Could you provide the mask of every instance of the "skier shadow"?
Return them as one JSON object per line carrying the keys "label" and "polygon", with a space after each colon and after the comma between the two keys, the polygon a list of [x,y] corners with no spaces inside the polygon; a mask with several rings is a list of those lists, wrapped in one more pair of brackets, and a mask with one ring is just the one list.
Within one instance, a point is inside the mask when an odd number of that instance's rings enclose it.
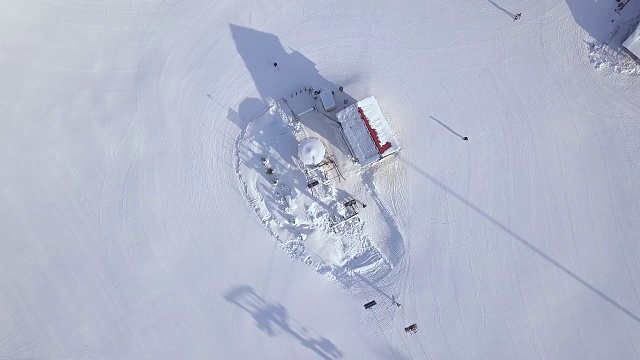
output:
{"label": "skier shadow", "polygon": [[640,324],[640,317],[601,291],[581,277],[563,265],[546,253],[538,248],[530,242],[519,235],[502,223],[466,199],[461,195],[448,187],[437,179],[403,157],[399,158],[412,169],[459,201],[467,206],[479,215],[507,234],[513,239],[530,250],[548,263],[554,266],[567,276],[575,281],[623,313]]}
{"label": "skier shadow", "polygon": [[268,301],[257,294],[251,286],[245,285],[241,285],[233,288],[224,294],[224,298],[229,302],[239,307],[250,314],[254,319],[258,328],[270,336],[275,336],[281,333],[287,334],[297,340],[300,344],[314,352],[321,358],[327,360],[333,360],[342,358],[342,354],[332,342],[326,338],[321,336],[316,336],[288,315],[286,308],[281,304]]}
{"label": "skier shadow", "polygon": [[464,137],[447,125],[441,121],[436,118],[432,116],[430,116],[430,118],[438,123],[443,127],[458,137],[462,139],[464,139]]}
{"label": "skier shadow", "polygon": [[[355,103],[355,99],[347,93],[339,90],[339,86],[323,77],[316,68],[315,63],[297,51],[287,52],[277,36],[256,30],[236,25],[230,24],[230,31],[238,52],[242,59],[248,71],[259,94],[260,99],[248,97],[239,104],[237,113],[230,108],[228,119],[241,127],[267,111],[275,101],[279,101],[282,108],[296,114],[308,109],[313,103],[320,114],[328,115],[319,122],[317,117],[302,117],[300,120],[302,124],[339,148],[343,148],[342,139],[336,136],[334,129],[336,123],[327,125],[336,118],[334,112],[325,112],[318,99],[312,100],[312,92],[302,91],[306,88],[323,89],[334,91],[337,107],[335,111],[340,110],[343,105]],[[302,101],[300,97],[307,97],[307,101]]]}
{"label": "skier shadow", "polygon": [[491,0],[487,0],[498,9],[507,14],[512,18],[515,18],[516,15],[513,13],[512,13],[499,5],[493,1]]}

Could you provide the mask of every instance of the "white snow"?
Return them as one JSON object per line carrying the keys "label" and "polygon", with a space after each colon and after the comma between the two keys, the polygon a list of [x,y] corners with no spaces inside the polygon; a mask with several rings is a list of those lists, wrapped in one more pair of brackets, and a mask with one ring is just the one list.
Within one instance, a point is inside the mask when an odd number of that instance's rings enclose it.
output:
{"label": "white snow", "polygon": [[306,138],[298,144],[298,157],[302,162],[303,164],[312,166],[320,164],[324,160],[325,154],[325,147],[322,143],[318,138]]}
{"label": "white snow", "polygon": [[[635,65],[622,51],[622,42],[638,27],[640,2],[631,1],[617,14],[617,2],[588,0],[443,2],[434,0],[378,1],[148,0],[144,1],[6,0],[0,2],[0,235],[0,359],[640,359],[640,82]],[[363,169],[349,158],[380,158],[369,134],[349,153],[335,114],[374,94],[392,132],[381,134],[403,147],[396,154]],[[322,140],[330,163],[313,170],[300,165],[296,146],[307,136]],[[313,89],[333,90],[337,112],[324,113]],[[413,335],[403,329],[415,322],[419,330]],[[373,299],[378,304],[368,311],[362,305]],[[318,185],[308,189],[308,178],[319,179]],[[356,199],[355,210],[343,204]]]}
{"label": "white snow", "polygon": [[[274,103],[269,110],[252,119],[236,144],[237,164],[237,174],[241,189],[257,216],[287,255],[312,267],[318,272],[346,287],[350,287],[360,277],[372,282],[379,280],[388,274],[394,262],[399,262],[402,253],[389,254],[393,244],[401,242],[387,227],[387,223],[379,220],[389,216],[386,208],[373,199],[378,195],[373,187],[367,188],[362,175],[349,167],[346,153],[327,154],[321,140],[315,137],[307,137],[305,127],[286,111],[280,103]],[[324,141],[338,141],[340,137],[335,134]],[[356,199],[357,205],[345,205],[348,201]],[[288,101],[287,108],[296,103],[296,99]],[[338,166],[348,174],[342,176]],[[316,117],[312,121],[327,121]]]}

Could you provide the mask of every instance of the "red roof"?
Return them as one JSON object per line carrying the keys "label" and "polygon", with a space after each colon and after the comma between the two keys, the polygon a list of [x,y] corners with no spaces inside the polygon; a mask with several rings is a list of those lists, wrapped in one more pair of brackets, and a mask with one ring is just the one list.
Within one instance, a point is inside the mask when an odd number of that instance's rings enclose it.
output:
{"label": "red roof", "polygon": [[375,145],[377,148],[380,155],[381,155],[390,148],[391,148],[392,144],[388,140],[385,144],[381,144],[376,130],[371,126],[368,119],[364,113],[363,109],[358,106],[358,111],[362,120],[363,120],[373,140]]}

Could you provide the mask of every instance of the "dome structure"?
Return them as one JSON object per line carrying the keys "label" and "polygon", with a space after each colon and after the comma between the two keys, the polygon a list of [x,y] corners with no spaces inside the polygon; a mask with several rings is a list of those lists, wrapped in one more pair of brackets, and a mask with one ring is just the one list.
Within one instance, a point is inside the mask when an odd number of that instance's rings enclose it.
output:
{"label": "dome structure", "polygon": [[310,137],[303,140],[298,146],[298,157],[305,165],[310,166],[314,166],[320,164],[324,160],[325,152],[325,146],[319,139],[314,137]]}

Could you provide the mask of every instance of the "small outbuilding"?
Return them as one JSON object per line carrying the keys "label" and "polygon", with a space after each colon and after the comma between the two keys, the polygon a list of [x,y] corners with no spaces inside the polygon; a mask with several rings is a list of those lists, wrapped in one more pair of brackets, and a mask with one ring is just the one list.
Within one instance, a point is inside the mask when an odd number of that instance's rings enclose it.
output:
{"label": "small outbuilding", "polygon": [[342,127],[347,142],[358,161],[363,166],[367,166],[387,156],[400,150],[399,146],[388,123],[384,117],[376,99],[373,95],[367,98],[349,106],[336,114],[338,120]]}
{"label": "small outbuilding", "polygon": [[320,164],[324,159],[326,150],[324,144],[317,138],[313,137],[309,137],[300,142],[298,146],[298,156],[304,165],[311,166],[315,166]]}
{"label": "small outbuilding", "polygon": [[333,94],[333,92],[329,90],[324,90],[320,92],[319,96],[325,111],[328,112],[335,110],[336,106],[335,100]]}
{"label": "small outbuilding", "polygon": [[638,63],[640,64],[640,25],[622,44],[623,49]]}

